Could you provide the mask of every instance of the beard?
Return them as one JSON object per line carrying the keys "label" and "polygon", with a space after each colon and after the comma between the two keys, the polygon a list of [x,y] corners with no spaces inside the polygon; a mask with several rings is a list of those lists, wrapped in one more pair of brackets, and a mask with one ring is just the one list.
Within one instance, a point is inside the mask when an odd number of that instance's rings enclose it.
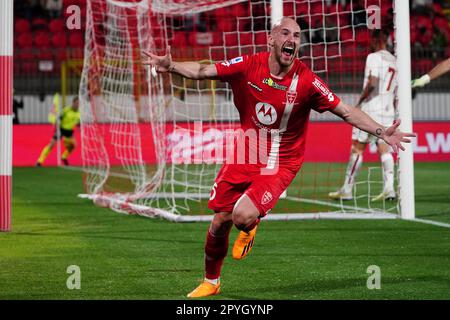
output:
{"label": "beard", "polygon": [[287,67],[291,66],[294,61],[295,55],[296,57],[297,52],[293,51],[295,52],[293,53],[289,60],[287,60],[284,58],[283,57],[282,48],[276,46],[272,48],[274,48],[276,61],[283,67]]}

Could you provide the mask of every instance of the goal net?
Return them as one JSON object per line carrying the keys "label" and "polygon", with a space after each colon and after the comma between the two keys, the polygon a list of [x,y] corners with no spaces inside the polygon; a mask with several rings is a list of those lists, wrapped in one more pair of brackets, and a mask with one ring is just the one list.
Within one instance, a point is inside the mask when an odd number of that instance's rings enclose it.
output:
{"label": "goal net", "polygon": [[[196,81],[183,78],[173,74],[163,74],[153,77],[149,68],[142,64],[142,50],[164,55],[169,44],[174,61],[198,61],[212,63],[267,50],[267,36],[272,24],[273,7],[269,1],[222,1],[144,0],[140,1],[88,0],[86,38],[83,73],[80,84],[80,97],[83,165],[86,194],[81,196],[92,199],[97,205],[109,207],[118,212],[152,217],[156,216],[175,221],[209,220],[211,216],[207,203],[217,173],[224,161],[219,146],[225,147],[227,130],[238,128],[239,115],[233,104],[233,96],[228,84],[212,80]],[[339,188],[343,183],[350,151],[351,127],[329,113],[319,114],[312,111],[304,165],[287,191],[287,196],[279,201],[269,219],[336,218],[392,218],[398,214],[397,201],[372,203],[371,199],[383,190],[382,169],[373,145],[367,148],[364,163],[356,179],[352,201],[329,200],[328,193]],[[300,58],[329,85],[334,92],[349,104],[355,104],[363,88],[365,59],[370,52],[370,28],[393,27],[392,1],[376,0],[370,1],[307,0],[301,1],[284,1],[277,11],[296,20],[300,25],[302,38]]]}

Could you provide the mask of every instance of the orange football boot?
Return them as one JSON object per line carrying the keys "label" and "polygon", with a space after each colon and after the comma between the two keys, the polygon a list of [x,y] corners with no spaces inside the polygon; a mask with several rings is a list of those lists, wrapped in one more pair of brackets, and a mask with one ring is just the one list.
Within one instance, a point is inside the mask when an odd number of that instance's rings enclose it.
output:
{"label": "orange football boot", "polygon": [[206,281],[203,281],[199,286],[187,295],[187,297],[192,298],[197,298],[206,297],[212,295],[216,295],[220,293],[220,282],[216,285]]}
{"label": "orange football boot", "polygon": [[256,225],[253,229],[248,232],[242,231],[241,230],[239,234],[233,245],[232,254],[233,258],[237,260],[240,260],[246,257],[251,250],[254,243],[255,236],[257,229],[258,225]]}

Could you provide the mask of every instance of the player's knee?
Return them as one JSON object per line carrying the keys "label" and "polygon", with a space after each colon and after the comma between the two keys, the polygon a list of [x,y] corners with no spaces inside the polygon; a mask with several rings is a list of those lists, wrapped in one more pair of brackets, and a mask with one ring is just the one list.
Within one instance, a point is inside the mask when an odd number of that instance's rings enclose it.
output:
{"label": "player's knee", "polygon": [[232,217],[233,219],[233,223],[236,227],[237,229],[242,230],[246,230],[248,226],[252,224],[257,218],[259,213],[257,212],[253,212],[250,210],[245,210],[242,208],[236,207],[233,211]]}
{"label": "player's knee", "polygon": [[231,216],[231,213],[226,214],[224,213],[216,213],[211,223],[210,227],[210,231],[216,236],[221,236],[226,235],[229,231],[233,223]]}
{"label": "player's knee", "polygon": [[352,154],[356,154],[361,155],[363,154],[365,148],[364,148],[359,145],[352,145],[351,152]]}

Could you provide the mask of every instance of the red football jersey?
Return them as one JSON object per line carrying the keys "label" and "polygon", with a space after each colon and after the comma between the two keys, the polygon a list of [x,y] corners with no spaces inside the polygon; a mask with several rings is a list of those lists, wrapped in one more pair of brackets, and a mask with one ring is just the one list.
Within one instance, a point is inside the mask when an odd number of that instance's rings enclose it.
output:
{"label": "red football jersey", "polygon": [[[239,57],[216,64],[218,79],[230,83],[234,97],[234,103],[240,115],[241,128],[244,132],[264,130],[271,137],[267,139],[266,153],[269,158],[275,154],[278,158],[277,162],[281,165],[299,168],[303,162],[305,147],[305,141],[311,109],[321,112],[334,109],[341,100],[325,85],[323,81],[298,59],[296,58],[290,71],[282,78],[271,76],[268,63],[269,52],[256,53],[258,54]],[[262,147],[247,139],[246,140],[248,150],[258,153],[256,149]],[[259,165],[268,163],[258,159]],[[246,155],[246,163],[251,163],[248,158]]]}

